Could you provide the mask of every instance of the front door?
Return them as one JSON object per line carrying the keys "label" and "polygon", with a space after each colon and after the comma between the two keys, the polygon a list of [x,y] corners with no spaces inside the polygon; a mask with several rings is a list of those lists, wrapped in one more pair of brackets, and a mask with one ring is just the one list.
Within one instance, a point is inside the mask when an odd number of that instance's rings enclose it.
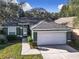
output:
{"label": "front door", "polygon": [[27,36],[27,28],[23,28],[23,36]]}

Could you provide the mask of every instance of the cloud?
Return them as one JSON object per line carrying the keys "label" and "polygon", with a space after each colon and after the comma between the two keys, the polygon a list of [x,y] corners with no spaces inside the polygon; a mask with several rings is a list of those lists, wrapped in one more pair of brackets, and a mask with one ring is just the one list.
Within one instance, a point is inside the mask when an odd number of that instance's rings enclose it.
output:
{"label": "cloud", "polygon": [[22,8],[24,11],[28,11],[28,10],[32,9],[32,7],[29,3],[25,2],[27,3],[22,4]]}
{"label": "cloud", "polygon": [[18,3],[17,0],[12,0],[12,3]]}
{"label": "cloud", "polygon": [[60,4],[59,6],[58,4],[58,9],[61,10],[64,5],[65,4]]}
{"label": "cloud", "polygon": [[14,3],[18,3],[17,0],[0,0],[7,3],[9,2]]}

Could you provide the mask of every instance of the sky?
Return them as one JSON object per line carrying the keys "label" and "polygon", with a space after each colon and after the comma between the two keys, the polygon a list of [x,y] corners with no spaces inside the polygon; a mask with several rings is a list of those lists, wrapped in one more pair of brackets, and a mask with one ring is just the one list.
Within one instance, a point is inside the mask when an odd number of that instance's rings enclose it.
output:
{"label": "sky", "polygon": [[[49,12],[59,12],[61,9],[63,5],[67,4],[67,0],[16,0],[19,2],[25,2],[32,8],[44,8],[45,9]],[[28,6],[27,5],[27,7],[28,7]]]}

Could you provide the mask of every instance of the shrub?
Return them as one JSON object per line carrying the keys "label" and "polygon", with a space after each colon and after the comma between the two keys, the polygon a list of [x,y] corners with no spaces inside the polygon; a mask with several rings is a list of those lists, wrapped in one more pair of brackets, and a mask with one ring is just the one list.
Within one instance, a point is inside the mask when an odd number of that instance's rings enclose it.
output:
{"label": "shrub", "polygon": [[0,34],[4,34],[4,31],[2,30],[0,30]]}
{"label": "shrub", "polygon": [[28,38],[28,42],[30,45],[31,50],[33,47],[33,41],[30,35]]}
{"label": "shrub", "polygon": [[33,48],[37,48],[37,43],[33,41],[32,46],[33,44]]}
{"label": "shrub", "polygon": [[4,44],[7,43],[7,40],[1,39],[0,40],[0,44]]}
{"label": "shrub", "polygon": [[9,41],[16,40],[17,40],[17,36],[15,35],[8,35],[7,38]]}
{"label": "shrub", "polygon": [[30,35],[28,38],[28,42],[31,43],[34,41],[32,39]]}
{"label": "shrub", "polygon": [[31,37],[30,35],[28,38],[29,45],[30,43],[30,48],[37,48],[37,46],[36,41],[35,43]]}
{"label": "shrub", "polygon": [[8,43],[7,42],[7,40],[5,35],[0,35],[0,44]]}

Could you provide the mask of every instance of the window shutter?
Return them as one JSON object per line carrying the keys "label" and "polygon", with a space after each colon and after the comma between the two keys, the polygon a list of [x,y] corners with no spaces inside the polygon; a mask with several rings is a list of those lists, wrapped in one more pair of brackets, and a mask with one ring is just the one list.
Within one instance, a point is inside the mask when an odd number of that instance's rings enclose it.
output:
{"label": "window shutter", "polygon": [[23,35],[23,29],[20,29],[20,35]]}
{"label": "window shutter", "polygon": [[20,28],[19,27],[15,30],[17,31],[17,35],[20,35]]}
{"label": "window shutter", "polygon": [[3,28],[3,30],[4,34],[8,35],[8,28]]}
{"label": "window shutter", "polygon": [[34,39],[32,40],[37,41],[37,32],[33,32],[33,35]]}
{"label": "window shutter", "polygon": [[17,30],[17,35],[23,35],[23,29],[22,29],[19,27],[17,27],[16,32]]}

